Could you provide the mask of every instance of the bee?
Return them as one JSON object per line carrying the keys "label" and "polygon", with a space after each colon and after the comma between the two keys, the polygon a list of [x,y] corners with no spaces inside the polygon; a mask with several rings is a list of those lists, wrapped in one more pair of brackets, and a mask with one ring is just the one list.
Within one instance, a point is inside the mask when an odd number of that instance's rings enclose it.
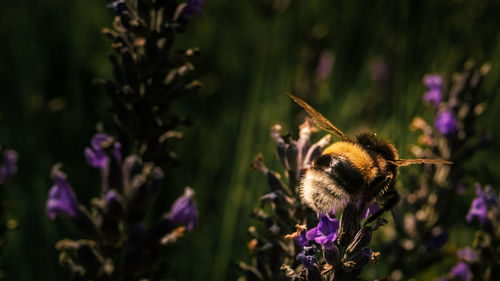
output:
{"label": "bee", "polygon": [[291,98],[305,110],[317,126],[329,133],[339,136],[342,140],[332,144],[323,151],[321,155],[314,159],[310,167],[304,171],[299,189],[301,200],[308,206],[319,213],[328,214],[344,206],[349,202],[361,202],[366,205],[375,199],[381,203],[382,207],[379,211],[378,215],[396,205],[400,197],[394,186],[399,167],[415,164],[452,164],[451,162],[440,159],[400,159],[394,145],[388,141],[370,133],[362,133],[351,139],[336,127],[326,118],[303,100],[288,93]]}

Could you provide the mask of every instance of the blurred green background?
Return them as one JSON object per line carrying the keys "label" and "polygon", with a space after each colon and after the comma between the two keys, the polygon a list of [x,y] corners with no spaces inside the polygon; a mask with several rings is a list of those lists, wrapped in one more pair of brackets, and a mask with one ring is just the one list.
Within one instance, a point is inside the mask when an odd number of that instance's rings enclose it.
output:
{"label": "blurred green background", "polygon": [[[439,1],[347,1],[293,0],[283,13],[270,13],[256,1],[206,0],[201,17],[194,17],[185,34],[178,35],[177,48],[200,46],[201,56],[194,62],[204,86],[197,95],[184,97],[174,110],[193,119],[194,126],[181,129],[186,136],[176,147],[182,166],[168,168],[164,189],[155,202],[152,218],[166,211],[187,184],[195,189],[200,218],[198,228],[175,246],[166,250],[164,266],[168,268],[168,277],[177,280],[235,280],[239,275],[233,263],[238,260],[249,261],[247,227],[255,222],[249,218],[249,213],[266,189],[265,179],[248,169],[254,154],[262,151],[269,166],[279,170],[273,143],[269,136],[269,127],[277,122],[295,134],[304,114],[282,93],[289,91],[301,95],[346,133],[352,133],[361,128],[369,128],[393,140],[403,157],[410,157],[409,145],[416,142],[417,135],[407,128],[415,114],[433,119],[432,109],[422,103],[422,94],[426,91],[421,78],[427,73],[439,73],[449,80],[470,57],[479,64],[488,61],[493,65],[483,87],[483,94],[488,98],[487,111],[480,119],[482,127],[492,132],[493,145],[477,155],[470,167],[470,175],[484,183],[498,183],[499,155],[500,149],[497,145],[500,131],[495,123],[500,117],[500,101],[496,98],[500,80],[500,2],[455,0]],[[112,117],[104,89],[92,85],[93,77],[111,77],[111,68],[106,56],[110,53],[109,43],[100,33],[101,28],[111,26],[112,16],[103,0],[4,0],[0,12],[0,143],[19,151],[19,173],[9,184],[3,196],[12,202],[7,216],[19,220],[19,228],[9,234],[2,258],[9,280],[69,280],[68,272],[58,265],[54,243],[62,237],[79,238],[78,232],[65,219],[50,221],[45,214],[45,202],[51,183],[49,172],[54,163],[61,162],[81,202],[87,204],[93,195],[99,194],[100,173],[86,164],[83,153],[99,121],[112,133]],[[332,71],[325,79],[317,78],[318,57],[326,51],[335,57]],[[372,74],[377,65],[386,67],[386,75],[379,76]]]}

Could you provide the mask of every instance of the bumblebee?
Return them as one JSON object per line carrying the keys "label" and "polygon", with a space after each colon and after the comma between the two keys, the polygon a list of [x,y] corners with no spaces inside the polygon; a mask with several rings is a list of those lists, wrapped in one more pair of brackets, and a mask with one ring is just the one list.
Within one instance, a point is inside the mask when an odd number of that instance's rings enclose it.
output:
{"label": "bumblebee", "polygon": [[313,161],[310,167],[304,171],[299,190],[302,201],[308,206],[319,213],[328,214],[344,206],[349,202],[359,202],[365,205],[375,199],[381,202],[382,207],[379,214],[394,207],[399,200],[399,196],[394,186],[399,167],[415,164],[451,164],[451,162],[440,159],[399,159],[397,151],[393,144],[386,140],[380,138],[374,134],[362,133],[351,139],[338,129],[327,119],[303,100],[288,93],[291,98],[305,110],[319,128],[340,137],[341,141],[335,142],[324,150],[322,154]]}

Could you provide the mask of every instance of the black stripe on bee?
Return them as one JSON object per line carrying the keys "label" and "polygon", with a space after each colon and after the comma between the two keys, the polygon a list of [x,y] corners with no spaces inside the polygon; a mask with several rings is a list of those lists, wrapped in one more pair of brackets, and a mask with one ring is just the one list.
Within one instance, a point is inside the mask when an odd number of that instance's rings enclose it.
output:
{"label": "black stripe on bee", "polygon": [[324,172],[336,183],[336,185],[347,193],[352,195],[358,193],[364,185],[364,181],[363,177],[361,173],[353,164],[348,158],[339,155],[333,154],[325,154],[316,159],[314,163],[313,168]]}

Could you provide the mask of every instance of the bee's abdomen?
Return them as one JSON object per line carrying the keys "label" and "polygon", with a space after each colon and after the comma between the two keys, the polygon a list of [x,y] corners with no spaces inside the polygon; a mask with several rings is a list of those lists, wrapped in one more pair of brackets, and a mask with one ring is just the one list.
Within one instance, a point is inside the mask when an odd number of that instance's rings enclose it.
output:
{"label": "bee's abdomen", "polygon": [[314,165],[312,169],[324,172],[335,184],[336,186],[340,188],[344,191],[349,194],[354,194],[361,190],[365,183],[365,177],[363,176],[363,172],[352,163],[349,158],[340,155],[332,154],[326,154],[318,158]]}
{"label": "bee's abdomen", "polygon": [[349,194],[353,194],[358,192],[363,186],[365,182],[363,176],[357,168],[347,159],[339,156],[335,157],[335,155],[332,160],[331,171],[330,169],[329,175],[333,180]]}
{"label": "bee's abdomen", "polygon": [[310,168],[305,173],[302,179],[300,190],[300,195],[303,202],[316,211],[320,213],[326,214],[343,206],[347,202],[349,195],[339,186],[337,182],[332,179],[326,172],[316,169]]}

